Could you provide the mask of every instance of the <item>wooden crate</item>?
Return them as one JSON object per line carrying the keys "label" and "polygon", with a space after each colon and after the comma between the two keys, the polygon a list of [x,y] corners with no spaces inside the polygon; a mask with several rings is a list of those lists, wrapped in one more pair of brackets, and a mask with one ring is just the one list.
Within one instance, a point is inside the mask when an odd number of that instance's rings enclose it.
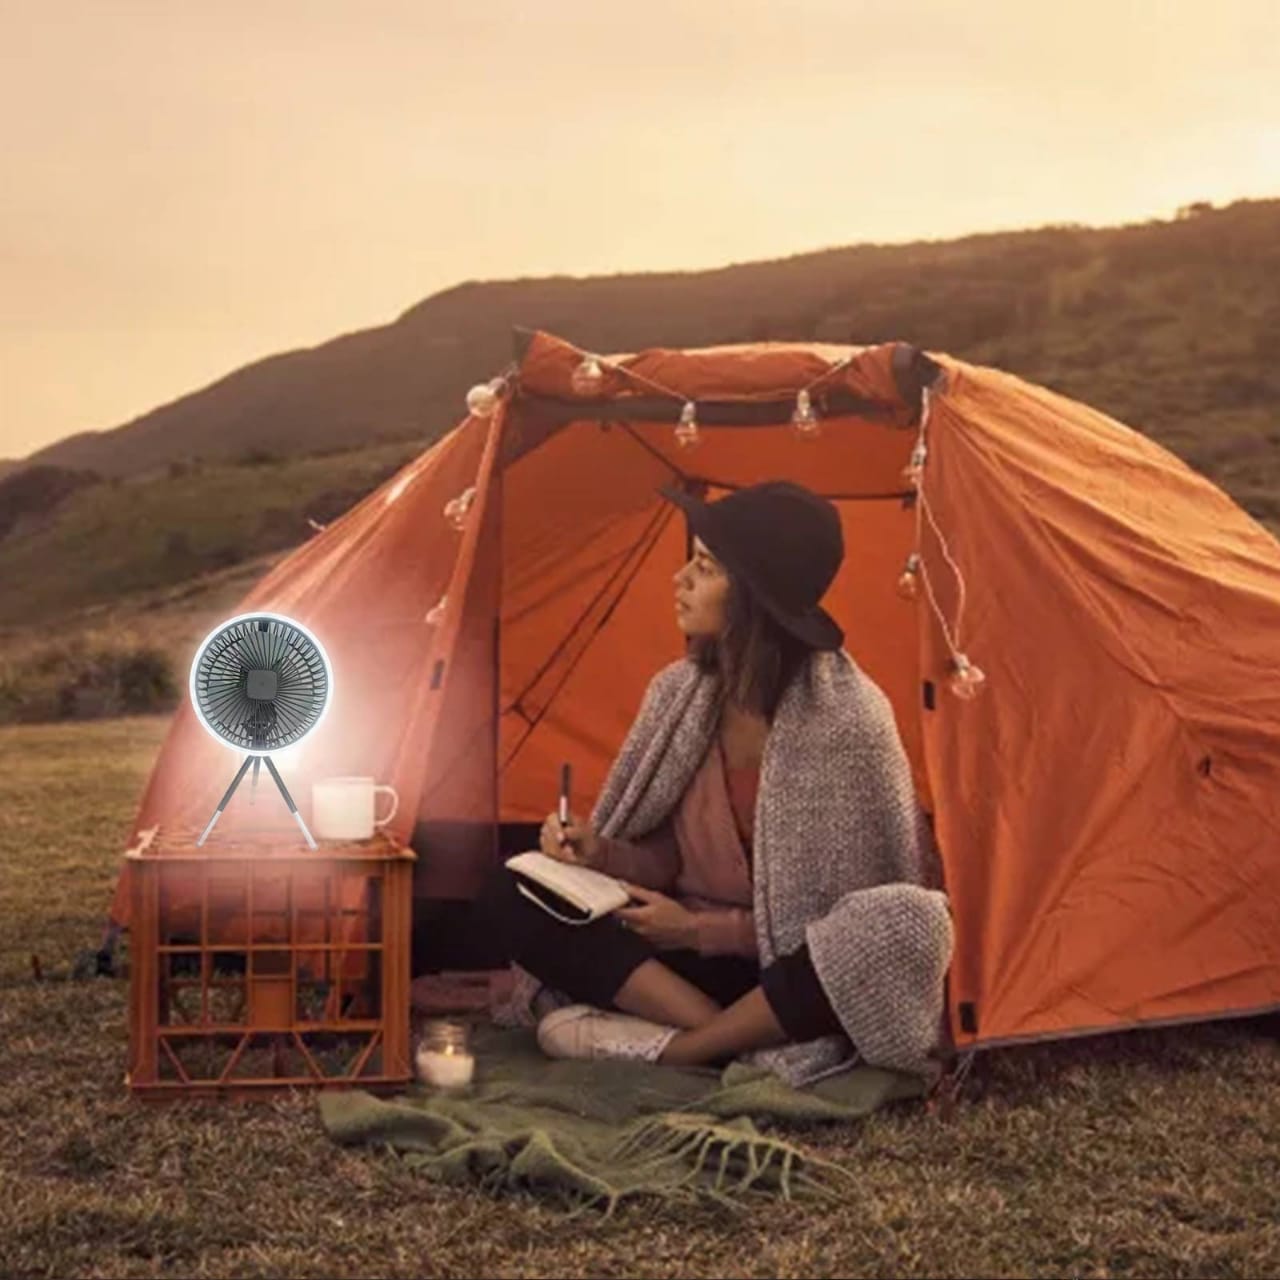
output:
{"label": "wooden crate", "polygon": [[141,1097],[258,1096],[293,1087],[399,1088],[410,1080],[410,948],[414,852],[381,835],[365,842],[323,842],[317,851],[240,838],[196,848],[196,831],[161,832],[144,849],[129,852],[132,897],[131,936],[129,1087]]}

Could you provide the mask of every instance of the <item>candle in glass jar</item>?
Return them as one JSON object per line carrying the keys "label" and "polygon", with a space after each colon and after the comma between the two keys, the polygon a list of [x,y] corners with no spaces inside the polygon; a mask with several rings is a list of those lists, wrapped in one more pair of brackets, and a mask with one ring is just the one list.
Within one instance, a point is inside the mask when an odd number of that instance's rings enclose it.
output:
{"label": "candle in glass jar", "polygon": [[417,1049],[416,1062],[420,1079],[433,1086],[446,1089],[463,1087],[470,1084],[473,1079],[475,1060],[469,1049],[466,1026],[453,1023],[437,1023],[429,1025]]}

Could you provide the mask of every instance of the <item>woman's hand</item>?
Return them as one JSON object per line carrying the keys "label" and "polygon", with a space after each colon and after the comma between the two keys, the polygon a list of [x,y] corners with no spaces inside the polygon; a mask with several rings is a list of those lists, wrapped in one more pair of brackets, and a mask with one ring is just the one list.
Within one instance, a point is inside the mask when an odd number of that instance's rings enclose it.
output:
{"label": "woman's hand", "polygon": [[659,892],[629,883],[624,885],[633,899],[637,900],[643,905],[618,909],[613,913],[628,928],[660,949],[694,949],[696,945],[696,925],[695,914],[671,898]]}
{"label": "woman's hand", "polygon": [[598,870],[603,862],[603,849],[599,838],[589,825],[581,823],[571,813],[567,823],[562,827],[557,813],[552,813],[545,819],[540,832],[540,849],[547,856],[561,861]]}

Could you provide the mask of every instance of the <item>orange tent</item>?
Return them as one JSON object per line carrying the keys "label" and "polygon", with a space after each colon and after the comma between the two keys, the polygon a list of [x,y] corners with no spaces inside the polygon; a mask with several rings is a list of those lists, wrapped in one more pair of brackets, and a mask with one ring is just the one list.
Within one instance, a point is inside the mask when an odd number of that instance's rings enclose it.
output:
{"label": "orange tent", "polygon": [[[765,478],[792,478],[832,498],[843,517],[848,559],[824,604],[846,629],[848,652],[888,693],[939,843],[957,933],[947,1010],[957,1048],[1258,1012],[1280,1003],[1280,545],[1218,489],[1152,441],[1098,412],[1009,375],[897,344],[860,348],[773,343],[600,358],[543,333],[520,335],[520,356],[486,403],[410,465],[279,565],[235,610],[270,609],[298,618],[323,639],[336,675],[328,720],[279,764],[305,816],[314,777],[373,773],[401,795],[393,834],[417,848],[419,898],[468,898],[496,859],[496,824],[539,821],[553,807],[559,761],[575,762],[575,809],[587,812],[652,674],[683,651],[673,612],[672,578],[687,552],[684,518],[654,492],[673,477],[714,497]],[[202,828],[236,765],[181,706],[140,805],[134,833],[159,822]],[[232,803],[222,826],[278,824],[282,840],[298,839],[283,805]],[[950,686],[960,651],[987,675],[979,697],[964,700]],[[922,561],[916,600],[899,595],[898,579],[913,552]],[[805,435],[790,420],[804,388],[821,430]],[[695,405],[698,443],[682,447],[676,431],[686,402]],[[927,449],[919,495],[903,475],[922,436]],[[127,893],[119,889],[112,916],[127,925]],[[448,520],[445,507],[461,496],[464,519]]]}

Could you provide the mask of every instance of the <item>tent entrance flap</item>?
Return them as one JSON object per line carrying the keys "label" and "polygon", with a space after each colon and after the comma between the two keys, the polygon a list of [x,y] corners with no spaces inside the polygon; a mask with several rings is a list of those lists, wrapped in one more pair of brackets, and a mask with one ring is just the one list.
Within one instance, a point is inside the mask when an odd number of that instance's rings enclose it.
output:
{"label": "tent entrance flap", "polygon": [[512,715],[524,723],[515,740],[501,755],[500,770],[505,771],[519,754],[529,736],[534,733],[592,645],[613,616],[616,608],[662,538],[666,525],[672,520],[674,509],[667,507],[655,511],[653,518],[644,525],[637,539],[578,615],[571,619],[559,644],[551,651],[526,684],[502,710],[502,716]]}
{"label": "tent entrance flap", "polygon": [[685,560],[684,530],[676,509],[657,495],[658,487],[672,480],[666,463],[637,448],[624,432],[589,422],[572,422],[504,470],[503,593],[501,607],[501,813],[504,822],[539,822],[554,808],[560,764],[573,761],[575,813],[587,812],[653,674],[683,652],[673,614],[671,577]]}

